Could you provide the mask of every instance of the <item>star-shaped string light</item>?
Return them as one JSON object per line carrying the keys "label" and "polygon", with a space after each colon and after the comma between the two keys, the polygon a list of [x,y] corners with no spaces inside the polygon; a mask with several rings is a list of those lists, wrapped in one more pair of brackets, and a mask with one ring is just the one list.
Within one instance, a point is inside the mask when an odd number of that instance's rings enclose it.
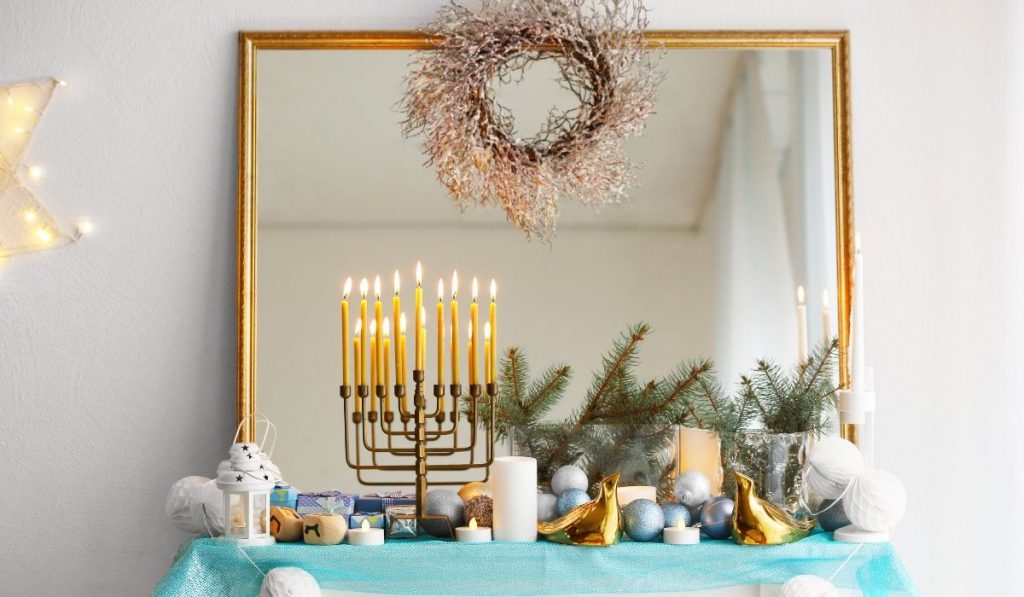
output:
{"label": "star-shaped string light", "polygon": [[65,234],[50,213],[35,196],[21,176],[26,175],[31,180],[39,180],[45,173],[39,165],[28,166],[23,163],[24,152],[56,88],[66,84],[55,79],[47,78],[0,87],[0,257],[14,254],[46,249],[75,240],[92,231],[92,222],[80,219],[75,236]]}

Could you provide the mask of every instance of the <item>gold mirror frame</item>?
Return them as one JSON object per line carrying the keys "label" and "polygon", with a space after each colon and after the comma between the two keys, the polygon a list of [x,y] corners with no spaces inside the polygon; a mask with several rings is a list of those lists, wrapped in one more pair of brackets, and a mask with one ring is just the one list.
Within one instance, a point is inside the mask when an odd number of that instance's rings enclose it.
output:
{"label": "gold mirror frame", "polygon": [[[258,74],[257,51],[262,49],[285,50],[332,50],[336,49],[419,50],[430,49],[437,38],[416,31],[244,31],[239,34],[238,105],[238,164],[237,197],[238,202],[237,303],[238,325],[237,424],[255,411],[255,389],[257,334],[256,314],[257,144],[257,113],[256,82]],[[852,150],[850,104],[850,44],[848,31],[672,31],[649,31],[645,37],[649,46],[669,49],[706,48],[761,49],[766,48],[803,48],[826,49],[831,51],[835,166],[837,269],[837,298],[841,385],[848,388],[849,380],[848,363],[849,322],[852,293],[853,219],[852,186]],[[247,421],[242,436],[252,442],[253,430]],[[843,428],[843,436],[855,440],[852,429]]]}

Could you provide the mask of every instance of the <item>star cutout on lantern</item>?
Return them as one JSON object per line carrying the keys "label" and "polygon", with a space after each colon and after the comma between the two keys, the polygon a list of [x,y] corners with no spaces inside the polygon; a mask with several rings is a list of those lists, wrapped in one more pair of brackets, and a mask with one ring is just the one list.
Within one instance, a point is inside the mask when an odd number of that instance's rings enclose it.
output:
{"label": "star cutout on lantern", "polygon": [[243,479],[243,477],[240,473],[238,476],[237,474],[236,480],[237,482],[241,482]]}
{"label": "star cutout on lantern", "polygon": [[264,478],[265,480],[269,480],[269,475],[265,474],[264,473]]}
{"label": "star cutout on lantern", "polygon": [[250,460],[251,459],[253,458],[253,454],[252,453],[248,453],[247,456]]}
{"label": "star cutout on lantern", "polygon": [[[27,166],[23,164],[24,154],[56,88],[64,83],[51,78],[47,78],[6,86],[0,85],[0,256],[40,250],[78,239],[66,235],[22,179],[21,173],[27,173],[29,179],[36,180],[42,177],[43,171],[39,166]],[[87,232],[91,225],[80,221],[78,236]]]}
{"label": "star cutout on lantern", "polygon": [[241,449],[243,450],[241,451],[247,452],[249,449],[248,445],[244,445],[244,443]]}

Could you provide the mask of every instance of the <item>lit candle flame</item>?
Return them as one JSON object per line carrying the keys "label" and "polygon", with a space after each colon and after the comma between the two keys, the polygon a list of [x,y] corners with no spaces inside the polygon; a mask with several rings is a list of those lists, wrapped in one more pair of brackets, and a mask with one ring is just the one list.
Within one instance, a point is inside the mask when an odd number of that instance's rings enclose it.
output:
{"label": "lit candle flame", "polygon": [[442,279],[439,279],[438,284],[438,302],[442,302],[443,301],[444,289],[444,284]]}
{"label": "lit candle flame", "polygon": [[676,528],[680,529],[685,528],[686,528],[685,519],[681,516],[677,518],[676,524]]}
{"label": "lit candle flame", "polygon": [[473,530],[477,529],[477,523],[475,517],[471,518],[468,525],[469,529]]}
{"label": "lit candle flame", "polygon": [[495,302],[496,298],[496,283],[495,279],[492,278],[490,285],[490,292],[491,302]]}
{"label": "lit candle flame", "polygon": [[457,271],[454,270],[452,280],[452,300],[457,300],[458,284],[458,276]]}
{"label": "lit candle flame", "polygon": [[364,518],[361,524],[361,526],[362,530],[366,531],[370,528],[370,524],[368,519]]}
{"label": "lit candle flame", "polygon": [[417,286],[422,286],[422,267],[420,262],[418,260],[416,267],[416,276]]}
{"label": "lit candle flame", "polygon": [[378,274],[375,278],[374,287],[374,291],[376,300],[380,301],[381,291],[381,282],[380,277]]}
{"label": "lit candle flame", "polygon": [[400,329],[400,334],[405,334],[406,332],[406,317],[404,313],[404,312],[400,314],[399,330]]}
{"label": "lit candle flame", "polygon": [[394,294],[400,294],[400,275],[398,270],[396,269],[394,273],[394,279],[393,277],[394,287]]}
{"label": "lit candle flame", "polygon": [[343,294],[343,299],[347,299],[351,291],[352,281],[351,277],[348,277],[344,283]]}
{"label": "lit candle flame", "polygon": [[798,287],[797,293],[798,303],[801,304],[801,305],[805,303],[805,295],[803,286],[802,285]]}
{"label": "lit candle flame", "polygon": [[360,285],[360,289],[361,297],[365,299],[368,291],[368,282],[366,278],[362,278]]}
{"label": "lit candle flame", "polygon": [[473,302],[477,302],[478,292],[478,282],[475,276],[472,281],[472,298]]}

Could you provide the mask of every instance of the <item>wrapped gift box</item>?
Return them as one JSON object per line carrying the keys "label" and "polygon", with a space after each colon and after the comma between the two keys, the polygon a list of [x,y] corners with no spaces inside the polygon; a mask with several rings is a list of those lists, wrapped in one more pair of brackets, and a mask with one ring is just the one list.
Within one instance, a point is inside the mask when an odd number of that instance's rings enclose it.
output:
{"label": "wrapped gift box", "polygon": [[362,524],[364,520],[368,521],[370,528],[377,528],[386,529],[386,517],[384,513],[378,513],[356,513],[351,515],[349,519],[349,528],[361,528]]}
{"label": "wrapped gift box", "polygon": [[310,514],[327,514],[332,513],[348,517],[354,512],[357,496],[353,494],[344,494],[336,490],[330,490],[321,492],[308,492],[298,493],[296,501],[296,509],[299,514],[304,516]]}
{"label": "wrapped gift box", "polygon": [[297,489],[286,483],[278,483],[275,487],[270,496],[270,503],[272,507],[275,506],[295,509],[299,492]]}
{"label": "wrapped gift box", "polygon": [[415,495],[402,493],[401,491],[395,491],[393,492],[383,492],[371,493],[360,496],[356,503],[355,512],[362,513],[386,513],[388,508],[392,506],[404,506],[415,505]]}

